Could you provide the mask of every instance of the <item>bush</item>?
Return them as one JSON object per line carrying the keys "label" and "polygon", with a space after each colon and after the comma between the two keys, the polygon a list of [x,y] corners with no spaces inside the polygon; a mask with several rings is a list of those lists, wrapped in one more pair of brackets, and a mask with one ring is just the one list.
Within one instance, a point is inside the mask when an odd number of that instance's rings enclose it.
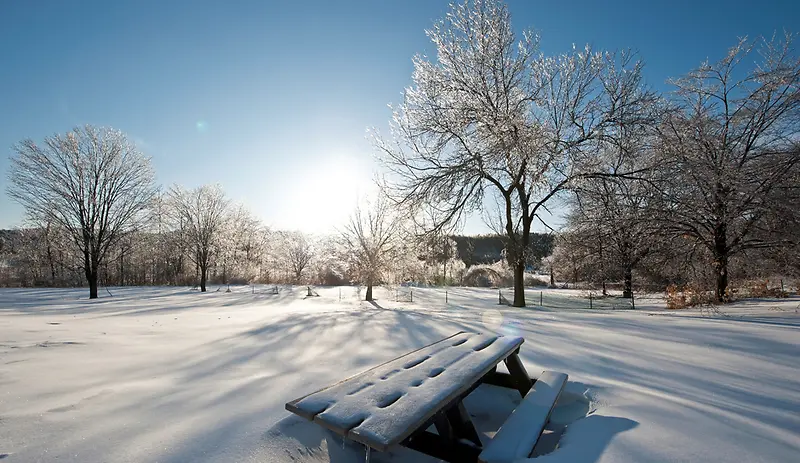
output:
{"label": "bush", "polygon": [[487,287],[493,287],[508,286],[513,283],[513,278],[507,268],[501,262],[491,265],[477,265],[470,267],[464,275],[463,282],[464,286]]}
{"label": "bush", "polygon": [[784,291],[779,287],[771,288],[769,286],[769,280],[765,279],[763,280],[754,280],[746,281],[731,290],[732,295],[739,297],[760,298],[768,297],[777,298],[783,298],[788,297],[788,293]]}
{"label": "bush", "polygon": [[667,309],[683,309],[689,307],[700,305],[707,305],[715,303],[715,296],[713,291],[708,291],[695,284],[690,283],[681,287],[674,284],[669,285],[666,289],[666,301]]}
{"label": "bush", "polygon": [[320,272],[319,278],[322,285],[331,286],[341,286],[348,285],[350,282],[337,272],[330,268],[327,268]]}
{"label": "bush", "polygon": [[[541,276],[529,274],[526,274],[524,280],[524,285],[529,287],[544,286],[548,286],[549,284],[549,275]],[[548,279],[548,280],[544,280],[543,278]]]}

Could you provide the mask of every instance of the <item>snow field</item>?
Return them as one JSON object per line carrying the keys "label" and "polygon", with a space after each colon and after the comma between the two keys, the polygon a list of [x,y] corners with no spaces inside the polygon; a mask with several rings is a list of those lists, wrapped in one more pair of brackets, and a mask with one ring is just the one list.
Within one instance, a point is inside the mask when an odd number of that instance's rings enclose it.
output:
{"label": "snow field", "polygon": [[[356,301],[351,287],[351,299],[338,300],[339,288],[315,288],[321,297],[306,298],[305,287],[283,288],[276,296],[237,286],[230,293],[213,291],[203,294],[183,288],[112,288],[95,301],[86,300],[86,289],[0,289],[0,455],[4,462],[47,462],[324,461],[342,463],[364,455],[361,447],[335,440],[320,427],[285,412],[284,403],[458,331],[492,331],[526,338],[520,354],[530,374],[537,375],[544,369],[569,373],[569,382],[552,418],[551,443],[535,461],[584,462],[738,461],[792,462],[800,451],[800,299],[744,301],[711,316],[702,311],[667,312],[657,299],[632,311],[497,306],[496,289],[450,288],[446,305],[440,288],[414,288],[414,303],[396,302],[379,288],[375,304]],[[519,400],[489,386],[479,388],[465,403],[487,440]],[[372,462],[425,462],[417,453],[401,449],[384,454],[372,452]],[[552,297],[581,298],[560,290]]]}

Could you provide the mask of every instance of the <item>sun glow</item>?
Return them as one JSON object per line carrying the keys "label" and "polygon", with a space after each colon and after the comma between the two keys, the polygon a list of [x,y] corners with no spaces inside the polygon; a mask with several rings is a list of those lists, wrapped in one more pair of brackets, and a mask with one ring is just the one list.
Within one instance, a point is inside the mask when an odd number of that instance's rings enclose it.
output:
{"label": "sun glow", "polygon": [[344,225],[360,197],[368,197],[375,194],[377,190],[372,179],[371,169],[351,156],[333,156],[322,163],[308,168],[303,174],[302,182],[297,182],[293,192],[293,197],[286,200],[294,205],[290,214],[285,220],[306,231],[319,232],[328,232]]}

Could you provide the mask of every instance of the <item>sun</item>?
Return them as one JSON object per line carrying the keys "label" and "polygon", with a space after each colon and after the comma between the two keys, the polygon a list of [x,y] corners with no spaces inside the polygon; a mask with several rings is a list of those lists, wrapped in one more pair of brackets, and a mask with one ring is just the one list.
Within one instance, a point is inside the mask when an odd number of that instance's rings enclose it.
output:
{"label": "sun", "polygon": [[296,186],[297,195],[293,199],[295,215],[293,222],[297,222],[301,228],[319,232],[329,231],[343,226],[353,211],[359,199],[374,193],[375,188],[373,183],[371,170],[351,156],[333,156],[323,162],[309,166],[304,174],[301,184]]}

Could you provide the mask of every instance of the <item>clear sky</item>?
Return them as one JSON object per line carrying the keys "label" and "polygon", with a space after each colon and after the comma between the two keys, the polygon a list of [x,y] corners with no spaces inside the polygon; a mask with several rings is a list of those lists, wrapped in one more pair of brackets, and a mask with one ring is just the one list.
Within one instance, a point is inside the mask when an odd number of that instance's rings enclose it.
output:
{"label": "clear sky", "polygon": [[[324,233],[346,219],[358,195],[369,192],[375,164],[366,131],[371,126],[385,131],[391,115],[386,104],[399,101],[403,90],[410,83],[412,55],[432,51],[424,31],[447,12],[449,2],[436,0],[150,1],[119,1],[0,0],[0,210],[0,229],[21,224],[23,210],[5,196],[10,146],[27,137],[36,139],[86,123],[114,127],[127,133],[153,160],[161,185],[179,183],[188,187],[220,182],[230,197],[245,204],[269,226]],[[508,2],[515,29],[538,29],[545,53],[559,53],[588,42],[601,49],[634,48],[646,62],[646,77],[655,88],[666,89],[665,79],[687,72],[706,58],[718,59],[742,36],[768,35],[785,30],[800,32],[800,1],[717,0],[629,1],[576,0],[572,1],[512,0]],[[479,219],[468,221],[466,233],[486,231]]]}

